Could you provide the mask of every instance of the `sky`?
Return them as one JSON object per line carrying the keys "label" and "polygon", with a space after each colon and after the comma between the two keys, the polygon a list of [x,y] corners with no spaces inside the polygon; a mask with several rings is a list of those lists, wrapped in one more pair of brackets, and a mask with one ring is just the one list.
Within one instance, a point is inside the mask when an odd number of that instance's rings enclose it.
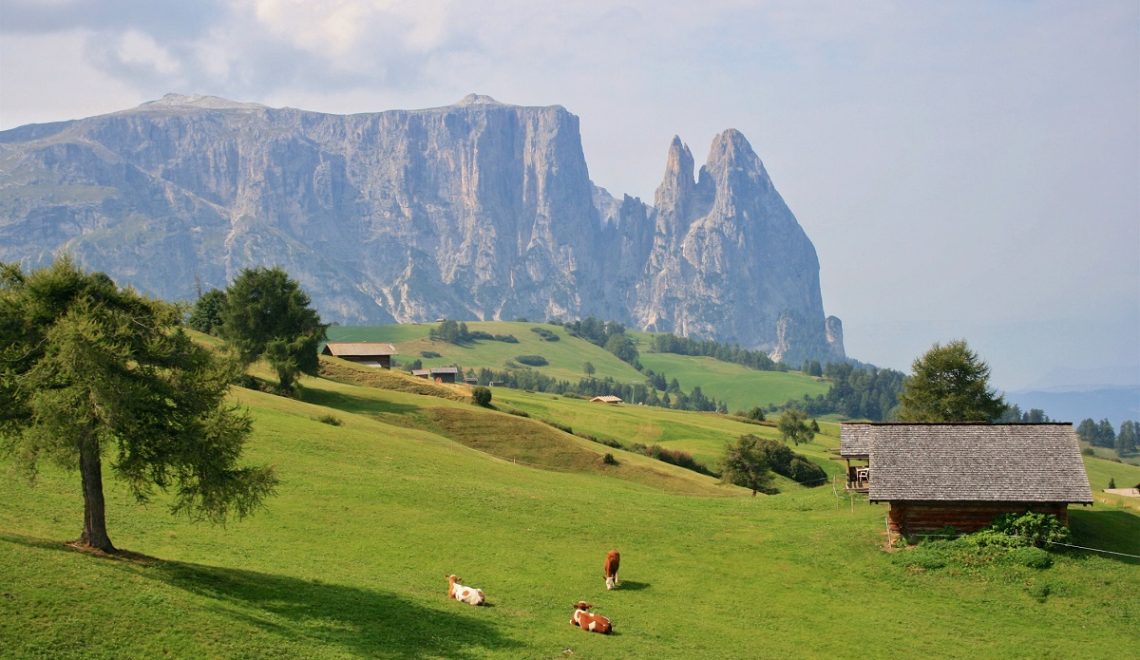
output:
{"label": "sky", "polygon": [[1042,2],[1024,1],[633,1],[263,0],[4,0],[0,6],[0,128],[120,111],[174,91],[342,114],[449,105],[472,91],[519,105],[562,105],[578,116],[592,180],[617,195],[627,193],[652,203],[672,136],[680,136],[702,163],[714,135],[730,127],[744,132],[818,251],[825,311],[843,319],[849,356],[904,371],[933,344],[964,337],[992,368],[992,383],[1002,390],[1140,382],[1140,4],[1134,0]]}

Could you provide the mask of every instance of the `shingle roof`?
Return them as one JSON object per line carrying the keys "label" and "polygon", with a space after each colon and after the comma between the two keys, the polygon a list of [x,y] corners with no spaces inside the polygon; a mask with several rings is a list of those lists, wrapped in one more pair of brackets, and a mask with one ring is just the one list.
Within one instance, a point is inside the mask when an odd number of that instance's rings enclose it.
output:
{"label": "shingle roof", "polygon": [[873,424],[859,423],[845,423],[841,425],[840,448],[840,455],[846,457],[865,457],[869,456],[871,436],[874,426]]}
{"label": "shingle roof", "polygon": [[397,352],[394,346],[389,343],[373,342],[330,342],[326,344],[325,353],[340,357],[347,356],[386,356],[395,355]]}
{"label": "shingle roof", "polygon": [[868,498],[873,501],[991,501],[1092,503],[1092,496],[1075,432],[1070,424],[868,424],[871,481]]}

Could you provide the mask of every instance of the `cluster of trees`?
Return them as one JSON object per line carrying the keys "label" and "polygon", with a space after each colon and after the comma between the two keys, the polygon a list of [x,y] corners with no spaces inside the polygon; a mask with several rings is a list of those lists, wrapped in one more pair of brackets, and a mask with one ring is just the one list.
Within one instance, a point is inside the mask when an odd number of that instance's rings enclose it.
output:
{"label": "cluster of trees", "polygon": [[727,447],[722,464],[721,480],[725,482],[751,489],[754,497],[758,492],[771,493],[778,492],[772,487],[773,473],[782,475],[808,486],[819,486],[828,479],[824,470],[805,457],[795,453],[785,443],[747,434],[739,437],[736,443]]}
{"label": "cluster of trees", "polygon": [[789,401],[783,408],[792,406],[801,407],[811,415],[838,414],[852,418],[879,421],[890,419],[898,405],[898,398],[902,391],[905,375],[895,370],[870,367],[858,367],[848,363],[828,363],[821,373],[833,382],[827,393],[812,397],[806,394],[800,401]]}
{"label": "cluster of trees", "polygon": [[1048,417],[1043,410],[1034,408],[1023,412],[1017,404],[1011,404],[1001,416],[996,421],[1003,423],[1047,423],[1053,421]]}
{"label": "cluster of trees", "polygon": [[759,370],[774,371],[788,371],[788,366],[774,361],[764,352],[744,349],[737,345],[727,345],[711,340],[699,340],[667,334],[659,334],[654,337],[653,348],[656,352],[709,357]]}
{"label": "cluster of trees", "polygon": [[[251,430],[250,416],[226,400],[227,388],[240,371],[236,363],[195,344],[183,328],[182,312],[174,306],[119,287],[105,274],[83,272],[66,256],[47,268],[26,274],[15,264],[0,264],[0,448],[15,457],[29,477],[34,477],[41,461],[48,460],[79,472],[84,509],[80,544],[110,553],[116,551],[107,530],[102,476],[104,457],[111,457],[109,466],[138,500],[147,502],[158,489],[172,493],[171,512],[216,522],[251,514],[274,489],[278,481],[272,468],[239,466],[243,446]],[[225,325],[233,314],[212,294],[214,309],[200,311]]]}
{"label": "cluster of trees", "polygon": [[470,331],[465,322],[457,322],[453,320],[443,320],[437,328],[429,329],[429,337],[432,341],[437,340],[458,345],[466,344],[478,340],[498,341],[508,343],[518,343],[518,339],[512,335],[493,334],[482,331]]}
{"label": "cluster of trees", "polygon": [[1137,453],[1137,448],[1140,443],[1140,422],[1129,420],[1122,422],[1119,428],[1119,432],[1115,431],[1110,421],[1106,418],[1097,422],[1090,418],[1085,418],[1077,427],[1078,437],[1094,446],[1113,449],[1119,457],[1123,457]]}
{"label": "cluster of trees", "polygon": [[244,367],[264,357],[277,372],[279,392],[291,394],[297,379],[302,374],[316,375],[319,365],[317,347],[326,337],[327,328],[311,305],[310,297],[280,268],[243,269],[226,290],[212,289],[198,298],[186,322],[194,329],[222,337],[234,350]]}
{"label": "cluster of trees", "polygon": [[632,339],[625,334],[625,328],[622,324],[612,321],[604,322],[591,317],[562,324],[570,335],[584,339],[596,345],[613,354],[621,360],[629,364],[639,371],[643,370],[639,359],[639,353]]}

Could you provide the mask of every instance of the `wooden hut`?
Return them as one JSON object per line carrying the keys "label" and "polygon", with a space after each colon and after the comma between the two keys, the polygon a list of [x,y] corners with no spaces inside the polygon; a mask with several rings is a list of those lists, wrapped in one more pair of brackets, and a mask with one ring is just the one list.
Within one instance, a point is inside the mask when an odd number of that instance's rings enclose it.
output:
{"label": "wooden hut", "polygon": [[391,343],[371,342],[328,342],[324,348],[321,354],[333,356],[367,366],[391,369],[391,357],[398,353]]}
{"label": "wooden hut", "polygon": [[884,423],[843,426],[848,439],[846,452],[853,460],[861,444],[868,460],[866,485],[869,501],[889,503],[888,521],[891,533],[904,535],[937,531],[949,526],[960,532],[972,532],[989,525],[996,516],[1005,513],[1039,512],[1053,514],[1067,524],[1069,503],[1091,504],[1093,499],[1075,431],[1067,424]]}
{"label": "wooden hut", "polygon": [[618,404],[623,402],[623,399],[617,396],[613,395],[602,395],[600,396],[596,396],[590,399],[591,402],[597,402],[611,404]]}

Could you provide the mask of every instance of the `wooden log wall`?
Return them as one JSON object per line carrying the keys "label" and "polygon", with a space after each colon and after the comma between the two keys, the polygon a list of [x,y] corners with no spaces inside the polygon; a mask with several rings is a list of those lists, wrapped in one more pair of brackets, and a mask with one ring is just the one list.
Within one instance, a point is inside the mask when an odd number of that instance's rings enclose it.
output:
{"label": "wooden log wall", "polygon": [[938,532],[949,525],[959,532],[967,533],[977,531],[991,524],[994,518],[1004,513],[1023,513],[1030,511],[1037,513],[1047,513],[1057,516],[1063,524],[1068,524],[1068,503],[964,502],[891,502],[888,516],[890,531],[894,534],[906,535]]}

